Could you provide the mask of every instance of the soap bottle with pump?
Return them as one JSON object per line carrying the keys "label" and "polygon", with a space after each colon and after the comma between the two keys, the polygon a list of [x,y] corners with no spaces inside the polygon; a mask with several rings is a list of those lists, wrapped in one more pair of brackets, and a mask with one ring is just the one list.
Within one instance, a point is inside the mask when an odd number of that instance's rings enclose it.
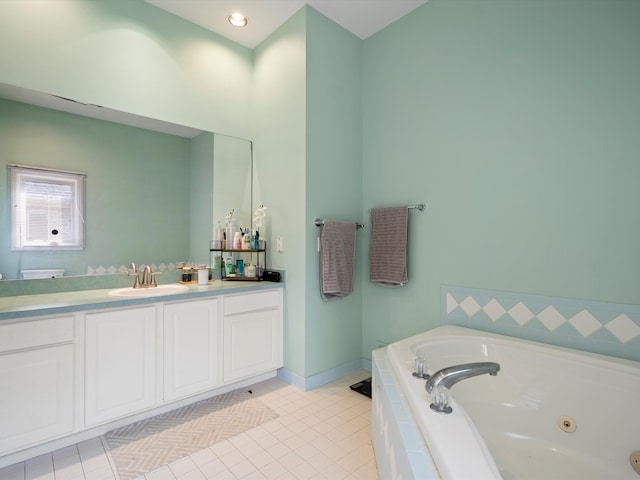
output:
{"label": "soap bottle with pump", "polygon": [[251,250],[252,248],[251,241],[251,237],[248,229],[246,229],[242,238],[242,249],[245,250]]}

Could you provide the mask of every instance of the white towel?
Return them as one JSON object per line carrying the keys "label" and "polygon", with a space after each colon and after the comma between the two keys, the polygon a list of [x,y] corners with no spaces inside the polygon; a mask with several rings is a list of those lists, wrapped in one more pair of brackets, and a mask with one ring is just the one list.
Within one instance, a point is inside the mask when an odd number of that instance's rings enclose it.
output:
{"label": "white towel", "polygon": [[349,295],[353,290],[354,267],[355,263],[356,223],[325,220],[320,234],[320,288],[322,300],[326,301]]}
{"label": "white towel", "polygon": [[371,210],[371,217],[372,223],[370,253],[370,281],[382,286],[393,287],[403,286],[408,282],[407,269],[408,214],[408,207],[395,207],[391,208],[380,208]]}

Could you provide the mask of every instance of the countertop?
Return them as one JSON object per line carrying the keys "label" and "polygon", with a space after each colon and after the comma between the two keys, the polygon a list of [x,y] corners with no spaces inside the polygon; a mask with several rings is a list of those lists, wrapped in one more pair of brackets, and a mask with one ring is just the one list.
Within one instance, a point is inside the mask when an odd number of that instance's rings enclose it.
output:
{"label": "countertop", "polygon": [[194,285],[186,285],[188,290],[183,292],[153,296],[148,296],[137,298],[112,296],[108,294],[112,289],[104,289],[28,295],[4,297],[0,297],[0,321],[42,315],[52,315],[77,311],[140,305],[162,302],[211,297],[226,294],[253,291],[283,287],[284,283],[277,283],[262,281],[227,281],[217,280],[206,286]]}

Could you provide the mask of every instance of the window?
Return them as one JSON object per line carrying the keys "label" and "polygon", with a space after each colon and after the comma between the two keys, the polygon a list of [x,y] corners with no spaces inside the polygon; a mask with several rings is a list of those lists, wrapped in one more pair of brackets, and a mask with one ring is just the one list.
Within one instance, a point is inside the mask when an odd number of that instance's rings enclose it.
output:
{"label": "window", "polygon": [[29,250],[80,249],[84,248],[84,182],[85,174],[81,173],[15,165],[9,165],[10,176],[12,250]]}

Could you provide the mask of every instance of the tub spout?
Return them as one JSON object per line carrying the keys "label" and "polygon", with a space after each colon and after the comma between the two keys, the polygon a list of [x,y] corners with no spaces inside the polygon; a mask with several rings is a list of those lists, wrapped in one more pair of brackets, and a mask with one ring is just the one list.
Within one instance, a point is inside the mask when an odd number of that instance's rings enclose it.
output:
{"label": "tub spout", "polygon": [[451,366],[440,370],[433,374],[427,381],[425,385],[426,390],[430,395],[436,386],[443,386],[448,389],[457,383],[463,380],[480,375],[487,374],[495,376],[500,369],[500,364],[493,362],[478,362]]}

